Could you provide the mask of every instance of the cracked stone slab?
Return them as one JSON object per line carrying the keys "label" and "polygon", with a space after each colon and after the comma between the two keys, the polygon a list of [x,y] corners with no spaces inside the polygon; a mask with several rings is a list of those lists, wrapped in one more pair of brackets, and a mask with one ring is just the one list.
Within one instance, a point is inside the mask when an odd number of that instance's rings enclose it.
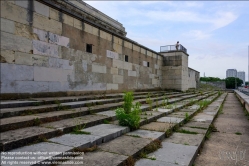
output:
{"label": "cracked stone slab", "polygon": [[152,110],[155,111],[166,113],[169,114],[167,113],[172,113],[173,111],[173,109],[159,108],[155,109]]}
{"label": "cracked stone slab", "polygon": [[134,136],[138,136],[144,138],[146,138],[154,140],[158,139],[161,140],[165,137],[165,133],[163,132],[159,132],[155,131],[143,130],[139,129],[137,130],[136,130],[132,132],[130,132],[127,134],[125,135]]}
{"label": "cracked stone slab", "polygon": [[[60,155],[62,155],[63,152],[67,152],[73,149],[72,148],[72,147],[62,145],[51,143],[45,142],[41,142],[43,143],[33,144],[35,145],[26,146],[12,150],[8,151],[9,152],[28,152],[31,154],[15,155],[16,154],[10,156],[14,157],[29,157],[29,159],[28,161],[38,163],[45,160],[38,157],[42,156],[47,158],[51,156],[54,157]],[[18,166],[26,166],[30,164],[21,164],[19,163]],[[34,153],[37,152],[42,152],[42,154],[38,155]],[[26,159],[20,159],[19,162],[21,161],[26,161],[28,160]],[[48,153],[53,153],[51,152],[58,152],[58,154],[50,154]],[[3,166],[6,164],[0,164]],[[34,157],[34,159],[30,159],[33,157]],[[2,159],[1,162],[3,161]]]}
{"label": "cracked stone slab", "polygon": [[140,125],[140,129],[149,130],[153,131],[166,132],[167,130],[172,128],[173,126],[173,124],[167,123],[155,122],[151,122],[151,123],[141,126]]}
{"label": "cracked stone slab", "polygon": [[161,117],[163,118],[159,118],[157,121],[157,122],[161,122],[174,123],[181,123],[184,119],[183,118],[169,117]]}
{"label": "cracked stone slab", "polygon": [[82,134],[66,134],[64,135],[50,139],[49,140],[49,141],[63,145],[68,146],[80,148],[88,148],[98,144],[102,143],[102,138],[99,136],[88,135]]}
{"label": "cracked stone slab", "polygon": [[172,143],[185,145],[190,146],[198,146],[202,143],[204,136],[203,134],[193,134],[177,133],[173,133],[170,137],[165,139],[163,142],[168,142]]}
{"label": "cracked stone slab", "polygon": [[184,166],[191,164],[191,161],[196,152],[198,147],[194,146],[189,146],[167,142],[162,142],[162,148],[161,148],[154,152],[149,154],[148,156],[155,156],[156,160],[157,161],[161,161],[166,163],[170,163],[178,165],[186,165]]}
{"label": "cracked stone slab", "polygon": [[100,124],[102,125],[98,125],[84,129],[81,131],[89,132],[92,134],[90,135],[101,136],[102,138],[102,142],[106,142],[111,140],[124,134],[130,131],[131,130],[127,127],[119,126],[120,125],[106,124]]}
{"label": "cracked stone slab", "polygon": [[201,107],[198,105],[193,105],[188,107],[186,108],[188,109],[192,109],[197,110]]}
{"label": "cracked stone slab", "polygon": [[121,136],[111,141],[101,145],[98,147],[101,149],[108,152],[111,152],[123,155],[131,156],[137,153],[147,145],[152,142],[151,141],[151,140],[144,138],[140,138],[128,136]]}
{"label": "cracked stone slab", "polygon": [[207,130],[207,129],[194,128],[188,127],[180,127],[179,130],[182,129],[187,130],[193,132],[197,132],[199,134],[206,134]]}

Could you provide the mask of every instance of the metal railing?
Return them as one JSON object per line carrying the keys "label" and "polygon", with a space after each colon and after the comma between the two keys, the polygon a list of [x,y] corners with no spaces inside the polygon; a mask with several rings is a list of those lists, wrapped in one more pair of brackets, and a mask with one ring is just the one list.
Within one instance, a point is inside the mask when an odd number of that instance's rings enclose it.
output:
{"label": "metal railing", "polygon": [[[160,48],[160,52],[166,52],[173,51],[177,51],[176,46],[174,45],[167,45],[165,46],[161,46]],[[178,51],[182,51],[187,53],[187,49],[180,44],[179,43]]]}

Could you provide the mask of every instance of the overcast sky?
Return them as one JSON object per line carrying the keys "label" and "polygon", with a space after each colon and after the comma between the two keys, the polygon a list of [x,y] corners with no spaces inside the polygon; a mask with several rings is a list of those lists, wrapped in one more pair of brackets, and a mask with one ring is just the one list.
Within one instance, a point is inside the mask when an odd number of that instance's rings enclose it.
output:
{"label": "overcast sky", "polygon": [[173,45],[179,40],[182,45],[187,49],[189,56],[189,67],[199,71],[201,76],[203,77],[205,71],[206,76],[225,78],[227,69],[234,68],[238,71],[246,71],[246,80],[248,80],[248,57],[249,35],[249,1],[243,1],[238,2],[232,1],[206,1],[208,2],[186,1],[177,2],[169,1],[85,1],[85,2],[123,24],[127,33],[127,37],[149,48],[158,52],[160,51],[160,46],[169,45]]}

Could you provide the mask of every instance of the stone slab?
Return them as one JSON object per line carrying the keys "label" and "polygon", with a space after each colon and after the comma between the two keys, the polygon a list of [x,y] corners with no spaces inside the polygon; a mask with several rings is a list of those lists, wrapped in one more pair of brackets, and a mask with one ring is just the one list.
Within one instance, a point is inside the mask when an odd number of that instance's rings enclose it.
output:
{"label": "stone slab", "polygon": [[103,115],[114,118],[116,117],[116,115],[115,111],[105,111],[101,112],[95,114]]}
{"label": "stone slab", "polygon": [[138,129],[140,130],[136,130],[132,132],[130,132],[127,134],[125,135],[134,136],[138,136],[144,138],[146,138],[154,140],[158,139],[161,140],[165,137],[165,133],[163,132],[152,131],[144,130]]}
{"label": "stone slab", "polygon": [[185,145],[190,146],[198,146],[202,143],[204,136],[203,134],[193,134],[177,133],[173,133],[170,137],[165,139],[163,142],[168,142],[172,143]]}
{"label": "stone slab", "polygon": [[128,136],[122,136],[120,137],[115,139],[107,143],[100,145],[99,148],[105,151],[123,155],[131,156],[137,153],[147,145],[151,142],[151,140],[144,138],[140,138]]}
{"label": "stone slab", "polygon": [[[129,157],[128,156],[120,155],[118,154],[101,151],[95,151],[97,152],[87,153],[83,154],[85,155],[81,155],[83,158],[83,165],[88,166],[115,166],[119,165],[125,160]],[[82,166],[82,164],[79,164],[75,163],[74,166]],[[70,160],[68,161],[72,161],[76,162],[80,160]],[[58,165],[61,166],[65,166],[65,164],[61,164],[63,165]]]}
{"label": "stone slab", "polygon": [[[12,150],[8,151],[9,152],[27,152],[31,153],[29,154],[24,155],[26,154],[21,155],[22,156],[25,157],[29,157],[28,161],[31,162],[38,163],[42,161],[44,161],[44,159],[40,159],[38,158],[42,156],[46,158],[47,158],[51,156],[55,156],[60,155],[64,152],[66,152],[72,149],[72,147],[61,145],[52,143],[42,142],[44,143],[33,144],[35,145],[26,146]],[[19,163],[16,165],[21,166],[26,166],[31,164],[23,164]],[[19,162],[24,161],[27,161],[27,159],[21,159],[17,161]],[[58,152],[58,154],[57,155],[53,154],[48,154],[52,152]],[[21,156],[20,155],[11,155],[13,157],[19,157]],[[40,152],[42,153],[41,155],[35,154],[36,152]],[[3,166],[8,164],[1,164]],[[31,158],[34,157],[34,159]],[[3,160],[0,161],[3,162]],[[2,154],[1,155],[2,157]]]}
{"label": "stone slab", "polygon": [[[146,159],[142,159],[138,160],[135,164],[135,166],[176,166],[180,164],[171,163],[163,161],[154,160]],[[153,155],[152,157],[154,157]]]}
{"label": "stone slab", "polygon": [[32,45],[33,43],[33,52],[34,54],[43,55],[55,57],[57,57],[58,59],[59,55],[58,45],[56,45],[44,42],[43,41],[33,40]]}
{"label": "stone slab", "polygon": [[151,122],[151,123],[141,126],[140,125],[140,129],[149,130],[153,131],[166,132],[167,130],[172,128],[173,126],[172,124],[168,123],[155,122]]}
{"label": "stone slab", "polygon": [[101,136],[102,138],[102,142],[106,142],[111,140],[124,134],[130,131],[128,127],[124,127],[116,125],[110,124],[102,124],[98,125],[81,130],[84,131],[89,132],[92,134],[90,135]]}
{"label": "stone slab", "polygon": [[16,100],[17,101],[13,100],[11,101],[1,101],[0,103],[0,107],[3,108],[5,108],[18,107],[25,106],[34,105],[35,103],[39,103],[39,101],[22,101],[18,100],[20,101]]}
{"label": "stone slab", "polygon": [[188,109],[192,109],[197,110],[201,107],[198,105],[193,105],[188,107],[186,108]]}
{"label": "stone slab", "polygon": [[48,140],[50,141],[54,143],[55,143],[67,146],[79,148],[88,148],[98,144],[102,143],[102,138],[99,136],[90,135],[80,134],[66,134],[64,135],[50,139]]}
{"label": "stone slab", "polygon": [[213,120],[214,116],[213,115],[209,115],[204,113],[200,113],[193,117],[193,120],[199,122],[211,122]]}
{"label": "stone slab", "polygon": [[159,108],[157,109],[153,109],[153,111],[156,110],[159,112],[169,113],[173,112],[173,109],[167,109],[163,108]]}
{"label": "stone slab", "polygon": [[161,122],[174,123],[181,123],[184,119],[183,118],[169,117],[161,117],[163,118],[159,118],[157,121],[157,122]]}
{"label": "stone slab", "polygon": [[191,121],[184,125],[186,127],[197,127],[204,128],[208,129],[210,124],[205,122],[199,122]]}
{"label": "stone slab", "polygon": [[199,134],[205,134],[207,131],[207,129],[202,129],[187,127],[180,127],[179,130],[183,129],[186,130],[193,132],[197,132]]}
{"label": "stone slab", "polygon": [[156,160],[156,161],[160,161],[168,163],[174,163],[177,165],[189,165],[191,161],[197,150],[197,147],[195,146],[189,146],[167,142],[162,142],[162,148],[161,148],[154,152],[148,155],[151,156],[155,156]]}

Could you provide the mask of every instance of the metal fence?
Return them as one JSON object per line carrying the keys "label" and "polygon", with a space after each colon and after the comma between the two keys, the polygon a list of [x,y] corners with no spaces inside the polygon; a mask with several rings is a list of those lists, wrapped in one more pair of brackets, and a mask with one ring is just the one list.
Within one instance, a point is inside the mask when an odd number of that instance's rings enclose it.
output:
{"label": "metal fence", "polygon": [[[177,50],[175,45],[168,45],[164,46],[161,46],[160,48],[160,52],[164,52],[175,51]],[[178,50],[179,50],[183,51],[187,53],[187,49],[180,44],[179,45]]]}

